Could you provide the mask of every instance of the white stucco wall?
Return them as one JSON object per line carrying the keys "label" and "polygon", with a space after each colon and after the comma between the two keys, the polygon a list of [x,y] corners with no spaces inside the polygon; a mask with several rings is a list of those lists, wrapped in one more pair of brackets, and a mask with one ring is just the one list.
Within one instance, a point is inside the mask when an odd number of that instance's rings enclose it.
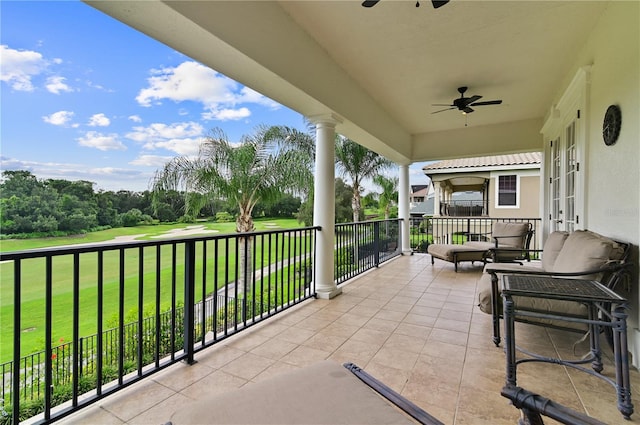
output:
{"label": "white stucco wall", "polygon": [[[586,228],[611,237],[632,243],[634,247],[633,259],[635,263],[633,281],[634,290],[630,295],[632,305],[629,324],[630,347],[635,367],[640,366],[640,303],[638,270],[640,233],[640,2],[610,2],[580,54],[571,73],[565,77],[569,82],[579,67],[592,64],[587,104],[587,134],[584,171],[586,196],[585,223]],[[607,107],[612,104],[618,104],[622,111],[622,128],[617,144],[607,147],[602,140],[602,120]],[[566,84],[559,88],[558,97],[566,87]]]}

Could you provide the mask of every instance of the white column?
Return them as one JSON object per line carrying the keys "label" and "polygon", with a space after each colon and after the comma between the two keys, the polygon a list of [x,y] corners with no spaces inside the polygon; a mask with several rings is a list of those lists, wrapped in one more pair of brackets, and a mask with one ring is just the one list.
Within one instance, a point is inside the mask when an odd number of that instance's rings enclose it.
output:
{"label": "white column", "polygon": [[441,190],[441,186],[440,182],[435,182],[434,180],[433,184],[434,188],[434,208],[433,215],[436,216],[440,216],[440,204]]}
{"label": "white column", "polygon": [[399,177],[398,200],[398,214],[400,219],[402,219],[401,226],[401,251],[403,255],[412,253],[410,242],[410,216],[409,193],[410,189],[409,180],[409,166],[404,164],[399,166]]}
{"label": "white column", "polygon": [[334,278],[335,214],[335,125],[341,121],[332,116],[317,116],[309,118],[316,126],[316,156],[314,190],[314,226],[320,226],[322,230],[317,233],[315,242],[316,252],[316,261],[314,266],[316,294],[318,298],[330,299],[340,294],[342,290],[337,287]]}

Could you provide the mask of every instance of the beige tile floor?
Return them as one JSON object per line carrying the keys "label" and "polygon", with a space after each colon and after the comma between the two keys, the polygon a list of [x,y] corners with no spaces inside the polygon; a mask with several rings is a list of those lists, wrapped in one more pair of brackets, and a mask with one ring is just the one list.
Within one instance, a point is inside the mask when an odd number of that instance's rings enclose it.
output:
{"label": "beige tile floor", "polygon": [[[481,266],[463,263],[455,274],[452,264],[438,261],[432,267],[429,256],[416,254],[395,259],[343,286],[343,293],[332,300],[311,300],[195,355],[197,363],[193,365],[176,364],[65,419],[61,423],[120,424],[163,424],[178,409],[183,409],[188,403],[272,377],[280,373],[326,359],[338,362],[353,362],[447,424],[463,425],[500,424],[516,424],[520,413],[500,394],[505,374],[504,352],[491,342],[491,319],[475,306],[477,281],[481,274]],[[518,367],[518,384],[572,408],[611,424],[640,423],[640,413],[634,414],[631,421],[625,421],[616,410],[614,389],[602,380],[558,365],[527,363]],[[517,323],[516,333],[518,344],[544,353],[569,355],[580,336]],[[640,376],[634,368],[631,373],[634,404],[640,409]],[[604,373],[612,377],[613,371],[611,361],[606,358]],[[584,353],[585,344],[579,344],[577,352]]]}

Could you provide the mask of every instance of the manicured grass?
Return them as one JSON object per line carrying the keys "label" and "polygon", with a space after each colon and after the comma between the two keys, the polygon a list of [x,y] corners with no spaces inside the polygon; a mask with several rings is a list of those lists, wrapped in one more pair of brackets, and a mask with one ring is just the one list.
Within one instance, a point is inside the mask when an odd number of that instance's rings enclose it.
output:
{"label": "manicured grass", "polygon": [[[117,251],[104,252],[104,266],[103,279],[105,328],[117,317],[121,297],[124,312],[129,315],[138,308],[138,295],[141,287],[143,294],[143,310],[155,311],[156,293],[161,301],[162,311],[169,307],[175,280],[175,296],[178,302],[183,300],[184,258],[183,245],[177,245],[175,273],[172,267],[172,250],[168,244],[160,249],[159,273],[156,272],[157,251],[155,247],[144,248],[140,260],[140,249],[134,248],[124,250],[123,292],[120,287],[121,262]],[[44,348],[45,298],[45,259],[31,259],[22,261],[21,272],[21,351],[24,355]],[[204,244],[198,243],[196,250],[196,301],[235,278],[236,260],[236,241],[220,239],[217,243],[217,251],[214,240],[207,242],[206,261],[203,257]],[[53,344],[72,339],[73,285],[73,255],[54,257],[52,264],[52,314]],[[80,335],[85,336],[97,332],[97,253],[80,254],[79,280],[79,321]],[[13,347],[14,284],[12,263],[0,264],[0,363],[11,359]],[[270,258],[275,259],[277,254],[286,258],[289,252],[289,238],[279,236],[278,243],[272,238],[270,246],[268,239],[256,238],[255,245],[257,262],[256,267],[265,267]],[[186,224],[166,226],[149,226],[107,230],[90,236],[92,242],[106,241],[118,236],[145,233],[148,237],[186,226]],[[256,223],[257,230],[277,230],[287,228],[300,227],[295,220],[261,220]],[[14,245],[16,250],[54,246],[50,240],[30,240]],[[235,231],[235,223],[206,223],[206,228],[216,228],[221,234],[224,227]],[[55,238],[61,246],[67,244],[75,238]],[[139,273],[138,263],[142,260],[143,272]],[[203,285],[204,267],[206,267],[206,281]],[[9,251],[3,242],[2,251]],[[217,265],[216,276],[212,272]],[[296,244],[305,242],[297,239]]]}
{"label": "manicured grass", "polygon": [[[118,228],[88,233],[83,235],[49,238],[0,240],[0,251],[9,252],[40,248],[89,243],[98,243],[112,240],[121,236],[130,236],[141,235],[135,240],[153,240],[155,236],[159,236],[176,229],[183,229],[189,226],[202,225],[205,230],[216,230],[221,234],[235,233],[236,227],[235,222],[221,223],[199,221],[192,224],[181,223],[177,224],[160,224]],[[303,227],[294,219],[270,219],[256,219],[254,223],[257,231],[289,229]]]}

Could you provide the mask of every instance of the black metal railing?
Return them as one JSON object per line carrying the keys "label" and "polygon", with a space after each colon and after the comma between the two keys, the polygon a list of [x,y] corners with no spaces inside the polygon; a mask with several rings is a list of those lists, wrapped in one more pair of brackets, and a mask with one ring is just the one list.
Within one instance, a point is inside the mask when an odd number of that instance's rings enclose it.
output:
{"label": "black metal railing", "polygon": [[337,283],[340,284],[366,271],[379,266],[383,262],[401,254],[400,226],[398,218],[397,219],[383,220],[341,224],[335,224],[335,246],[334,277]]}
{"label": "black metal railing", "polygon": [[427,252],[428,245],[433,243],[444,244],[461,244],[468,241],[491,241],[493,225],[497,222],[527,222],[532,224],[533,236],[531,240],[530,249],[541,249],[542,244],[540,231],[542,224],[541,218],[502,218],[480,217],[426,217],[417,224],[412,222],[410,235],[412,251],[417,252]]}
{"label": "black metal railing", "polygon": [[[81,376],[91,375],[96,372],[96,361],[98,341],[102,337],[103,353],[103,365],[116,365],[118,361],[117,354],[118,328],[111,328],[104,331],[101,337],[96,334],[80,337],[78,341],[80,354],[82,361],[79,370]],[[20,377],[20,397],[26,400],[36,400],[44,397],[45,355],[45,350],[42,350],[22,357],[18,365]],[[69,366],[71,359],[69,355],[72,351],[73,342],[66,342],[60,340],[58,345],[51,348],[52,382],[53,387],[70,384],[72,375]],[[175,312],[170,310],[160,313],[159,320],[154,316],[145,317],[141,324],[144,337],[142,341],[143,353],[154,353],[154,344],[153,335],[158,324],[161,330],[168,329],[171,325],[172,316],[183,317],[184,313],[184,307],[176,307]],[[236,300],[232,298],[226,298],[222,295],[217,295],[215,301],[213,296],[209,296],[203,304],[202,300],[195,305],[196,317],[201,309],[205,309],[206,317],[212,317],[215,310],[215,305],[222,306],[226,304],[232,306],[236,304]],[[12,388],[13,361],[8,361],[0,364],[0,373],[3,378],[0,384],[2,399],[6,397],[10,400]],[[137,341],[139,322],[133,321],[124,325],[124,341]],[[137,355],[137,344],[126,344],[124,352],[125,362],[135,360]],[[156,351],[163,355],[170,355],[170,350],[165,346]],[[230,326],[235,327],[238,316],[243,318],[243,314],[231,317]],[[269,307],[265,304],[261,311],[268,311]],[[218,332],[222,331],[222,324],[218,323]],[[160,335],[167,335],[162,330]]]}
{"label": "black metal railing", "polygon": [[[32,417],[41,422],[52,422],[181,360],[191,363],[195,353],[315,295],[312,267],[317,227],[287,230],[165,240],[43,249],[0,254],[3,279],[9,277],[12,281],[3,297],[13,298],[13,303],[3,304],[3,312],[11,323],[2,327],[2,344],[13,348],[10,362],[1,365],[3,403],[0,407],[0,421],[13,424]],[[42,340],[43,349],[33,350],[33,341]]]}

